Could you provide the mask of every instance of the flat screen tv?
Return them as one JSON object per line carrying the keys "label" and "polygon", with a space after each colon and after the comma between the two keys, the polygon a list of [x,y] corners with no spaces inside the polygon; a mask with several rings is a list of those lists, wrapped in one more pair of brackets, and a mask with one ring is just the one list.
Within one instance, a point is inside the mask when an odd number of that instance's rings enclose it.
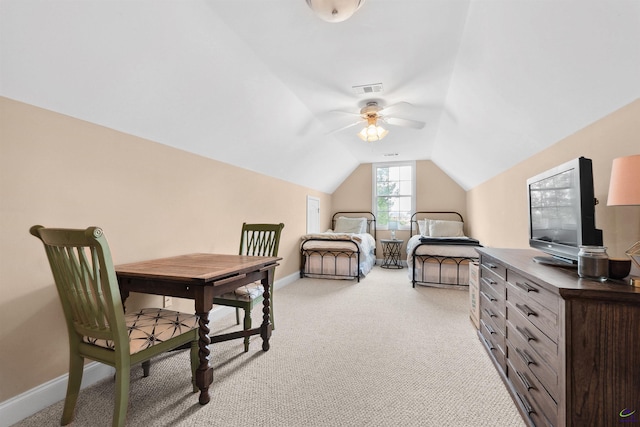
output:
{"label": "flat screen tv", "polygon": [[529,245],[550,255],[533,259],[538,262],[566,266],[576,266],[580,246],[602,246],[602,231],[595,228],[595,206],[597,202],[594,196],[592,162],[589,158],[579,157],[528,179],[527,186],[529,205]]}

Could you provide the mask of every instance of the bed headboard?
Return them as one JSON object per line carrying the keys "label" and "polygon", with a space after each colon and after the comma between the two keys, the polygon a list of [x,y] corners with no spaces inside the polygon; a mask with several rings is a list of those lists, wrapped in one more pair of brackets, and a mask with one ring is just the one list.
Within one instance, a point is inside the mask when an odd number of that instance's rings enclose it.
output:
{"label": "bed headboard", "polygon": [[454,221],[459,221],[464,223],[463,217],[460,213],[453,211],[419,211],[414,213],[411,217],[410,226],[410,236],[412,236],[419,233],[418,220],[427,219],[445,220]]}
{"label": "bed headboard", "polygon": [[347,217],[360,218],[364,217],[367,218],[367,232],[373,236],[374,240],[378,241],[377,240],[376,235],[376,219],[375,215],[371,212],[365,211],[343,211],[334,213],[331,220],[331,229],[335,229],[335,224],[338,217]]}

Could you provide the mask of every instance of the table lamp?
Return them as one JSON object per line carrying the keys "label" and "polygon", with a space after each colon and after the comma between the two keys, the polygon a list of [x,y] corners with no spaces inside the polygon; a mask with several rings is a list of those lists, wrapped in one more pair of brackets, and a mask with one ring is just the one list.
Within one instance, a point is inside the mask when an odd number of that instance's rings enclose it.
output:
{"label": "table lamp", "polygon": [[[631,156],[617,158],[613,160],[607,206],[621,206],[640,205],[640,155],[633,155]],[[636,266],[640,269],[640,241],[638,241],[625,252],[631,259]],[[630,281],[630,285],[640,288],[640,277],[631,277]]]}
{"label": "table lamp", "polygon": [[388,228],[391,232],[391,238],[392,240],[396,240],[396,231],[398,227],[398,225],[397,221],[390,221],[388,227]]}

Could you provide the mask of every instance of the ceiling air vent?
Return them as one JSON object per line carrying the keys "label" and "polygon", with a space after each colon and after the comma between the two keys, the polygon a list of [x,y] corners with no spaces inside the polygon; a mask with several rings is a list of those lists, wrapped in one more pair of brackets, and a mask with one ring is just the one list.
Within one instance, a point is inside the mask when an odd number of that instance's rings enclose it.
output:
{"label": "ceiling air vent", "polygon": [[373,84],[370,84],[355,86],[352,87],[353,92],[357,95],[364,94],[380,93],[383,90],[382,83],[377,83]]}

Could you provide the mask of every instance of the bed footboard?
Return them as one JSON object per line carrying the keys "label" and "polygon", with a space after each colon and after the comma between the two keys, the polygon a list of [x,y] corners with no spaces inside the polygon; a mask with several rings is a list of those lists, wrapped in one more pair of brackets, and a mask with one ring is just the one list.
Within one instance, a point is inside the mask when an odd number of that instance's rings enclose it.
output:
{"label": "bed footboard", "polygon": [[470,262],[477,261],[478,257],[459,257],[432,255],[417,255],[414,250],[412,257],[412,270],[411,274],[412,280],[412,285],[415,289],[416,283],[435,286],[456,286],[467,287],[469,278],[468,267]]}
{"label": "bed footboard", "polygon": [[[358,246],[354,241],[348,240],[336,240],[308,239],[303,242],[300,250],[301,256],[300,277],[315,277],[339,279],[356,279],[359,283],[360,277],[360,250]],[[342,248],[320,248],[312,246],[320,242],[332,242],[330,243],[341,242]]]}

